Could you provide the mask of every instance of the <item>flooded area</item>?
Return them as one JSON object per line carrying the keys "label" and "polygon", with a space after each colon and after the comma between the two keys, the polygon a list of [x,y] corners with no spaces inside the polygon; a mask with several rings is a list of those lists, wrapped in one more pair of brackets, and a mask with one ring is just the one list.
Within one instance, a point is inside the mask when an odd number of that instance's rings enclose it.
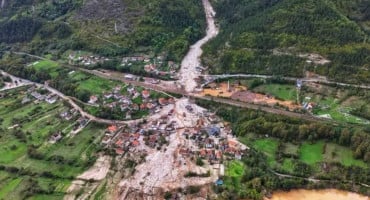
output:
{"label": "flooded area", "polygon": [[370,200],[370,198],[365,196],[350,192],[333,189],[327,189],[325,190],[294,190],[287,192],[275,192],[272,197],[273,198],[265,198],[265,200]]}
{"label": "flooded area", "polygon": [[190,47],[190,50],[184,58],[181,64],[181,68],[179,72],[180,79],[180,83],[184,86],[187,92],[192,92],[196,88],[197,84],[195,80],[201,73],[195,69],[201,65],[200,60],[200,56],[202,55],[202,51],[201,47],[211,39],[215,37],[219,32],[215,22],[214,15],[215,17],[215,12],[212,6],[208,0],[203,0],[204,9],[206,14],[207,25],[206,36]]}

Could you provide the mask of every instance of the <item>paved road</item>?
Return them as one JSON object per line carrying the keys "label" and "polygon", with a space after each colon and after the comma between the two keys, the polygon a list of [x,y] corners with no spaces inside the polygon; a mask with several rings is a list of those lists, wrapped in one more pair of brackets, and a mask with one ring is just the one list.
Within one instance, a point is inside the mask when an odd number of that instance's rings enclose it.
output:
{"label": "paved road", "polygon": [[12,82],[13,83],[6,84],[2,89],[1,87],[0,91],[4,91],[13,89],[24,86],[32,84],[30,81],[17,78],[18,77],[11,76],[8,74],[2,71],[0,71],[0,75],[1,74],[4,76],[9,76],[11,78]]}

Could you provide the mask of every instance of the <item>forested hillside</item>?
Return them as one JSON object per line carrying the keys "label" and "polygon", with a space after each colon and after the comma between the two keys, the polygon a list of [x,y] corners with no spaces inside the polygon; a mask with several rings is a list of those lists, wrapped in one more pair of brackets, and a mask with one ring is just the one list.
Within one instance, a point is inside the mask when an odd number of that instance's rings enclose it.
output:
{"label": "forested hillside", "polygon": [[254,73],[295,76],[303,76],[304,69],[309,70],[336,80],[348,82],[370,82],[369,64],[370,60],[370,0],[349,1],[343,0],[258,0],[219,0],[213,2],[216,10],[221,32],[218,37],[205,47],[204,64],[211,66],[212,73]]}
{"label": "forested hillside", "polygon": [[89,0],[84,1],[80,0],[30,0],[24,1],[16,0],[14,1],[4,1],[4,5],[0,10],[0,50],[12,48],[16,50],[21,50],[40,55],[47,54],[59,56],[67,50],[85,50],[107,56],[140,53],[168,53],[171,59],[180,60],[187,50],[188,46],[203,35],[205,24],[205,20],[201,2],[197,0],[184,1],[178,0],[143,0],[139,1],[121,0],[103,0],[99,1]]}

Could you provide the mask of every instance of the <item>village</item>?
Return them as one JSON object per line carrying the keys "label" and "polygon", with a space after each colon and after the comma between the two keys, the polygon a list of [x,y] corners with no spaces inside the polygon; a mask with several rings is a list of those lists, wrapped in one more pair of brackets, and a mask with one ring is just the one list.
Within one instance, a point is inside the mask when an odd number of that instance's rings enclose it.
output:
{"label": "village", "polygon": [[121,115],[124,115],[123,119],[128,120],[133,119],[137,119],[145,116],[149,114],[158,113],[161,109],[161,107],[166,105],[170,103],[174,103],[174,98],[165,95],[159,94],[149,90],[139,87],[135,87],[130,85],[120,86],[121,85],[114,87],[111,91],[105,92],[101,95],[94,95],[90,96],[88,103],[89,105],[97,107],[101,107],[116,111]]}
{"label": "village", "polygon": [[[136,172],[131,178],[126,180],[121,183],[123,189],[129,191],[140,188],[144,185],[144,193],[152,193],[154,188],[161,188],[165,190],[169,190],[179,187],[183,187],[185,181],[189,184],[201,185],[205,183],[211,183],[222,185],[222,178],[225,174],[225,162],[232,160],[241,160],[243,156],[248,148],[244,145],[238,142],[232,133],[230,125],[222,120],[213,113],[199,107],[187,99],[183,98],[164,105],[161,111],[149,117],[141,123],[122,126],[114,124],[107,127],[105,134],[101,143],[104,147],[113,151],[116,155],[121,156],[139,157],[144,154],[146,161],[140,164],[136,167]],[[157,162],[161,160],[164,162]]]}
{"label": "village", "polygon": [[[140,73],[138,74],[144,73],[151,74],[163,78],[168,77],[174,79],[178,78],[176,72],[181,66],[173,61],[167,61],[166,56],[162,55],[155,56],[151,55],[152,56],[146,55],[138,55],[134,56],[123,57],[120,62],[120,66],[111,66],[113,67],[117,67],[125,70],[123,71],[129,72],[135,74]],[[80,66],[90,68],[92,68],[99,64],[103,64],[111,59],[102,56],[90,55],[89,53],[73,52],[68,55],[68,63],[71,65]]]}
{"label": "village", "polygon": [[[79,112],[74,108],[65,108],[59,112],[60,119],[66,121],[73,122],[71,126],[70,132],[57,131],[50,136],[49,141],[52,144],[56,143],[61,140],[66,136],[71,136],[75,135],[87,126],[90,120],[86,118],[81,116]],[[33,103],[37,105],[43,102],[50,104],[56,104],[62,100],[55,94],[51,93],[43,87],[35,85],[31,85],[26,91],[26,94],[22,100],[21,104]]]}

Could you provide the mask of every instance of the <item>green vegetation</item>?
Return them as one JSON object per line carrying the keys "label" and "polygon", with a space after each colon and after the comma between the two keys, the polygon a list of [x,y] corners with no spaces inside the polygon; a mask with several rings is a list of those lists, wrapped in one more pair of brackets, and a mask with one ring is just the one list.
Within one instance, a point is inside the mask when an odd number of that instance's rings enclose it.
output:
{"label": "green vegetation", "polygon": [[8,47],[17,42],[27,42],[23,45],[25,51],[39,55],[50,54],[58,59],[66,50],[84,50],[107,56],[119,56],[138,53],[165,54],[172,60],[180,60],[191,44],[203,35],[205,28],[205,19],[201,1],[193,0],[188,1],[174,0],[149,0],[139,1],[117,0],[109,1],[105,0],[86,3],[82,0],[40,1],[23,1],[18,0],[6,2],[0,14],[1,18],[0,25],[0,42],[4,42]]}
{"label": "green vegetation", "polygon": [[230,188],[239,188],[242,186],[238,185],[245,172],[245,167],[243,163],[238,161],[231,161],[226,164],[226,169],[225,176],[226,174],[225,181],[224,180],[226,187]]}
{"label": "green vegetation", "polygon": [[77,88],[77,91],[86,91],[90,93],[91,94],[102,94],[112,89],[115,83],[112,81],[96,77],[89,77],[82,81],[78,82],[79,84]]}
{"label": "green vegetation", "polygon": [[297,94],[295,86],[291,85],[273,84],[267,84],[265,85],[261,85],[252,90],[259,93],[260,93],[272,95],[278,99],[284,100],[288,100],[295,101],[297,98]]}
{"label": "green vegetation", "polygon": [[227,168],[226,175],[232,177],[237,177],[237,178],[241,177],[244,173],[244,167],[242,162],[235,161],[231,161],[233,162],[228,163]]}
{"label": "green vegetation", "polygon": [[3,199],[6,197],[10,197],[7,195],[10,195],[13,190],[19,185],[22,180],[23,179],[18,178],[16,179],[14,179],[8,182],[4,187],[0,189],[0,198]]}
{"label": "green vegetation", "polygon": [[[20,103],[26,95],[26,88],[13,89],[4,93],[4,98],[0,98],[0,112],[1,120],[0,127],[0,151],[1,155],[0,162],[0,199],[62,199],[72,180],[79,174],[85,170],[95,162],[97,152],[100,148],[100,142],[102,135],[102,128],[95,124],[90,124],[82,131],[73,137],[68,135],[75,123],[76,117],[70,121],[66,121],[60,118],[59,114],[68,108],[61,102],[53,104],[48,104],[44,102],[36,103],[31,102],[24,104]],[[61,131],[63,138],[58,142],[54,144],[49,143],[49,139],[51,135]]]}
{"label": "green vegetation", "polygon": [[58,65],[58,64],[52,61],[48,60],[40,60],[42,61],[38,61],[34,63],[33,62],[33,67],[34,67],[36,71],[44,70],[47,71],[53,71],[57,69]]}
{"label": "green vegetation", "polygon": [[[318,122],[310,122],[299,119],[252,110],[244,109],[223,105],[210,101],[197,100],[198,104],[211,110],[215,110],[217,114],[230,122],[235,135],[244,143],[251,148],[241,159],[244,166],[243,175],[237,178],[233,175],[241,173],[231,173],[227,170],[235,169],[234,165],[227,166],[226,172],[223,178],[225,185],[215,187],[215,191],[223,199],[239,198],[244,199],[261,199],[265,193],[264,191],[285,190],[296,188],[337,188],[357,191],[369,195],[370,190],[366,188],[359,189],[360,185],[353,186],[352,181],[356,183],[365,183],[370,180],[369,173],[370,167],[368,158],[367,145],[370,141],[369,130],[366,126],[354,126],[350,128],[346,126],[329,124]],[[308,182],[304,179],[309,177],[327,180],[321,183]],[[283,178],[275,173],[291,175],[296,177],[287,177]]]}
{"label": "green vegetation", "polygon": [[258,139],[253,143],[253,147],[259,151],[264,152],[266,155],[267,156],[269,165],[272,166],[275,164],[275,157],[278,145],[278,141],[274,139]]}
{"label": "green vegetation", "polygon": [[[109,93],[111,94],[116,86],[121,86],[121,95],[128,95],[127,89],[127,85],[119,81],[114,81],[92,75],[82,71],[75,71],[49,60],[37,62],[35,65],[31,65],[24,69],[24,67],[19,65],[19,63],[23,63],[27,59],[12,55],[3,60],[9,61],[9,64],[0,67],[2,69],[17,76],[37,82],[43,83],[47,80],[49,85],[68,96],[75,97],[84,109],[90,113],[98,117],[109,119],[123,120],[126,119],[126,114],[127,110],[121,110],[119,105],[115,106],[113,109],[107,106],[108,103],[112,103],[115,99],[109,99],[103,100],[104,94]],[[132,119],[136,119],[141,118],[149,114],[149,110],[132,110],[131,115]],[[98,97],[98,107],[92,106],[86,104],[93,95]],[[154,91],[150,91],[151,97],[154,99],[162,97],[168,97],[165,95]],[[132,100],[136,104],[140,105],[143,101],[141,96],[140,96]],[[139,93],[144,89],[140,87],[135,87]],[[106,101],[104,106],[104,101]]]}
{"label": "green vegetation", "polygon": [[304,162],[308,164],[315,164],[315,163],[323,161],[323,150],[324,144],[323,142],[319,142],[314,144],[303,143],[303,144],[300,149],[300,159]]}
{"label": "green vegetation", "polygon": [[353,152],[349,149],[342,146],[337,145],[337,144],[328,143],[324,145],[325,152],[323,156],[325,160],[333,162],[338,162],[344,165],[345,166],[352,166],[367,167],[367,165],[363,162],[361,160],[355,159],[354,158]]}
{"label": "green vegetation", "polygon": [[[370,123],[366,117],[370,112],[370,110],[367,110],[365,105],[370,103],[369,100],[370,90],[359,90],[347,88],[337,88],[329,86],[321,86],[316,88],[311,86],[304,86],[300,94],[302,102],[310,102],[314,103],[313,114],[320,116],[325,116],[333,119],[339,122],[345,122],[355,124],[366,124]],[[360,112],[358,110],[363,108]]]}
{"label": "green vegetation", "polygon": [[[205,52],[203,60],[206,66],[212,66],[211,73],[248,73],[269,74],[302,77],[305,69],[327,76],[332,79],[345,82],[369,83],[370,72],[368,62],[370,58],[370,47],[369,38],[370,34],[368,0],[351,1],[341,0],[299,0],[295,1],[283,0],[264,1],[256,0],[222,0],[213,2],[221,27],[219,35],[204,48]],[[303,54],[318,53],[332,62],[322,64],[316,63],[307,63]]]}

